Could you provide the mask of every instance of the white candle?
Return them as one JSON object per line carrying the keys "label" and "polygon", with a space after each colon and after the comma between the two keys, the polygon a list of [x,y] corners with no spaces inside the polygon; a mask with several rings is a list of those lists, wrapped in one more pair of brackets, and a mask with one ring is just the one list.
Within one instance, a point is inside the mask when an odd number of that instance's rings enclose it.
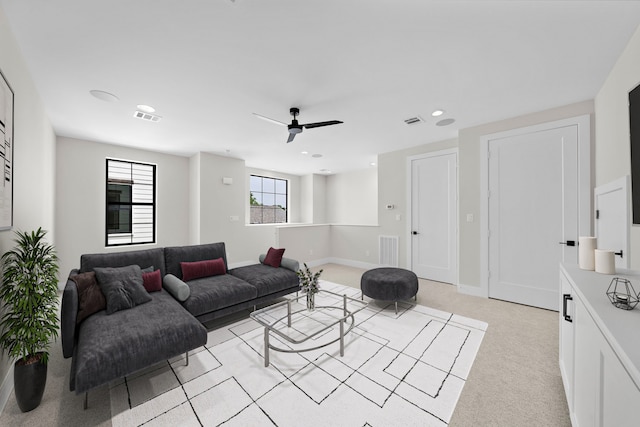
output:
{"label": "white candle", "polygon": [[595,271],[599,273],[606,274],[615,274],[615,266],[614,251],[610,250],[595,249]]}
{"label": "white candle", "polygon": [[594,252],[596,247],[596,238],[588,236],[580,236],[579,239],[579,268],[587,270],[595,270],[595,256]]}

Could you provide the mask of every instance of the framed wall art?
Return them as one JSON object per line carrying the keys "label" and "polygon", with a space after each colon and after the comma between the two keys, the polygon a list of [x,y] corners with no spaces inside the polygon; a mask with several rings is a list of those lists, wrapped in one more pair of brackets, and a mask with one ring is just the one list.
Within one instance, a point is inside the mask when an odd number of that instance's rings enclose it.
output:
{"label": "framed wall art", "polygon": [[7,230],[12,228],[13,224],[13,151],[14,99],[14,93],[1,70],[0,73],[0,166],[2,169],[2,183],[0,183],[0,230]]}

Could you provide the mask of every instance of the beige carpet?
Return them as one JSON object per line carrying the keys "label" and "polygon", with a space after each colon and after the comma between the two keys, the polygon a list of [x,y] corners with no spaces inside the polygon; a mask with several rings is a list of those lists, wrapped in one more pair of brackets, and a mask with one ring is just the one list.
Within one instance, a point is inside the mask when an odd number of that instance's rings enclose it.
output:
{"label": "beige carpet", "polygon": [[[487,322],[489,326],[451,421],[450,426],[570,426],[568,411],[558,365],[558,313],[510,303],[458,294],[454,286],[420,279],[419,304]],[[29,413],[20,413],[12,394],[0,418],[0,426],[111,426],[110,402],[108,387],[101,387],[89,393],[89,407],[85,412],[82,408],[83,396],[77,396],[68,390],[69,359],[62,359],[60,342],[52,346],[47,386],[41,405]],[[323,266],[323,279],[358,288],[363,270],[334,264]]]}

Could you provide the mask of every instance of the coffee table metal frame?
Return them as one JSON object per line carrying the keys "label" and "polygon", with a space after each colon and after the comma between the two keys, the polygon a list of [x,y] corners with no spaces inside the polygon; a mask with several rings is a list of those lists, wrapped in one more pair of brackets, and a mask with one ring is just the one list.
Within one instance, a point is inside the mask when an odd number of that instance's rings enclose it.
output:
{"label": "coffee table metal frame", "polygon": [[[363,301],[340,294],[325,290],[319,290],[319,293],[328,294],[342,298],[343,302],[342,307],[338,306],[316,306],[314,310],[310,311],[305,307],[299,310],[292,311],[292,303],[297,301],[302,298],[306,298],[306,294],[302,294],[295,297],[255,311],[249,316],[264,327],[264,342],[265,348],[264,353],[265,367],[269,367],[269,349],[276,351],[287,353],[297,353],[316,350],[334,343],[340,340],[340,357],[344,356],[344,336],[355,327],[355,320],[354,315],[368,306],[368,303]],[[307,313],[307,315],[313,317],[313,313],[320,312],[328,310],[342,310],[342,317],[336,317],[334,321],[326,325],[320,329],[301,339],[295,339],[280,330],[275,328],[286,320],[287,327],[291,329],[292,323],[292,315],[300,313]],[[317,346],[298,349],[286,349],[274,346],[270,342],[270,333],[272,332],[281,338],[295,345],[299,345],[337,325],[339,323],[339,337]],[[285,305],[287,306],[287,314],[271,322],[265,322],[260,316]],[[347,305],[347,301],[355,305],[355,309]],[[348,329],[345,330],[345,322],[349,319]]]}

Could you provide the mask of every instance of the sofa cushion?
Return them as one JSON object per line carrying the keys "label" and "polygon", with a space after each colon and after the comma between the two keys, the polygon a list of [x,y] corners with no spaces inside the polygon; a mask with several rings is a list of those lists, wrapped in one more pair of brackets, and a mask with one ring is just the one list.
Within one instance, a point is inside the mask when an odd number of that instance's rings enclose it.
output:
{"label": "sofa cushion", "polygon": [[230,274],[256,287],[257,291],[257,296],[260,297],[286,289],[299,286],[299,279],[296,273],[288,269],[282,268],[275,268],[262,264],[257,264],[248,266],[241,267],[230,270]]}
{"label": "sofa cushion", "polygon": [[70,276],[70,279],[76,283],[78,296],[78,309],[76,317],[76,323],[79,323],[89,316],[99,311],[106,309],[106,300],[97,282],[95,272],[91,271]]}
{"label": "sofa cushion", "polygon": [[222,258],[218,258],[216,259],[192,262],[182,262],[180,263],[182,274],[182,280],[186,282],[194,279],[213,276],[217,275],[226,274],[226,267]]}
{"label": "sofa cushion", "polygon": [[280,267],[285,248],[277,249],[270,247],[263,262],[263,264],[273,267],[277,268]]}
{"label": "sofa cushion", "polygon": [[124,267],[97,267],[94,269],[98,283],[106,299],[106,313],[111,314],[117,311],[128,309],[145,303],[152,300],[144,288],[141,269],[137,264]]}
{"label": "sofa cushion", "polygon": [[132,373],[155,363],[163,361],[205,344],[207,339],[207,330],[164,290],[163,290],[149,294],[152,300],[148,303],[109,315],[104,311],[95,314],[84,321],[78,333],[79,337],[74,358],[71,389],[81,393],[100,385]]}
{"label": "sofa cushion", "polygon": [[153,249],[139,250],[133,251],[104,253],[98,254],[87,254],[81,255],[80,262],[80,272],[92,271],[96,267],[122,267],[132,265],[138,265],[141,269],[153,266],[161,271],[162,277],[166,274],[163,248],[155,248]]}
{"label": "sofa cushion", "polygon": [[254,286],[228,274],[190,280],[188,283],[190,290],[190,297],[181,304],[193,315],[196,316],[244,302],[254,299],[257,295],[257,291]]}
{"label": "sofa cushion", "polygon": [[228,270],[225,248],[225,244],[221,242],[219,243],[196,245],[190,246],[168,247],[164,248],[164,252],[166,268],[166,273],[172,274],[182,280],[182,270],[180,264],[182,262],[192,262],[222,258],[225,266],[225,270]]}
{"label": "sofa cushion", "polygon": [[144,272],[144,269],[142,275],[144,289],[148,292],[154,292],[162,290],[162,279],[160,270],[157,270],[149,272]]}

